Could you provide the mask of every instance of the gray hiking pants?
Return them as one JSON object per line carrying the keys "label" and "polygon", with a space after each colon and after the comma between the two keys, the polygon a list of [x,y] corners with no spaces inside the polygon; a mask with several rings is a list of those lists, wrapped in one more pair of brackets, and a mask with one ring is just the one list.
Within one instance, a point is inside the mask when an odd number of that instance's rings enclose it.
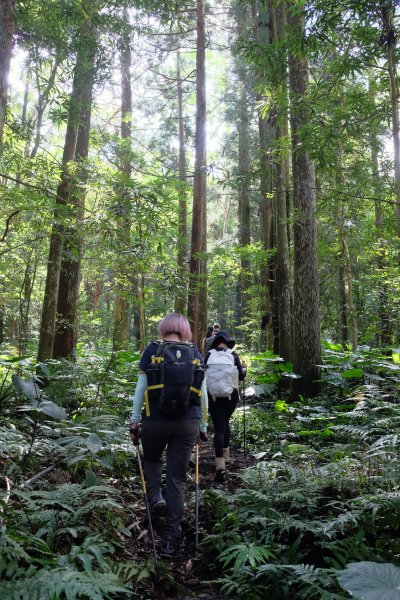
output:
{"label": "gray hiking pants", "polygon": [[161,490],[162,464],[162,453],[166,447],[166,487],[165,498],[167,505],[167,514],[164,538],[179,539],[181,532],[181,523],[185,499],[186,475],[189,459],[199,431],[199,419],[181,419],[170,421],[162,421],[142,420],[142,441],[144,456],[144,467],[147,485],[148,497],[150,503],[158,496]]}

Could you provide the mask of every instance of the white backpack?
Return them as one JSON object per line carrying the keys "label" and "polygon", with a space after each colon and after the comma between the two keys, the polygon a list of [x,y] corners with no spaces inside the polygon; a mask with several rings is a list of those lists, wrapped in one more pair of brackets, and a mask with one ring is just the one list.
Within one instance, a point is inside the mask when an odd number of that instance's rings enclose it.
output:
{"label": "white backpack", "polygon": [[207,362],[206,378],[208,391],[214,400],[218,397],[226,398],[230,399],[233,391],[238,388],[238,370],[234,362],[235,359],[231,349],[227,348],[219,351],[211,349]]}

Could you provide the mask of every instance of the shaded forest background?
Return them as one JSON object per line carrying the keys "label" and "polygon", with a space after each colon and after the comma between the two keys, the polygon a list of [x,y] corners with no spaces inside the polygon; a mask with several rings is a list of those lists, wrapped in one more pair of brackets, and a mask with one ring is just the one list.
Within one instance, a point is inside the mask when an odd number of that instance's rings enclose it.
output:
{"label": "shaded forest background", "polygon": [[[397,0],[289,0],[197,2],[134,0],[0,0],[0,458],[0,574],[5,580],[0,600],[184,597],[205,590],[199,582],[212,577],[212,589],[236,598],[310,599],[364,597],[377,581],[400,583],[398,564],[398,453],[400,232],[399,9]],[[240,354],[249,360],[249,379],[233,424],[234,473],[226,489],[212,489],[202,495],[202,559],[189,564],[186,552],[193,553],[193,520],[188,516],[177,577],[166,569],[155,577],[142,511],[139,480],[125,426],[140,352],[157,334],[157,322],[171,309],[187,314],[199,346],[208,324],[216,321],[237,340]],[[209,487],[207,466],[203,466],[204,488]]]}
{"label": "shaded forest background", "polygon": [[[157,319],[175,307],[190,315],[198,343],[209,321],[218,320],[249,347],[272,350],[296,364],[296,370],[306,377],[312,363],[319,364],[320,323],[322,338],[346,344],[390,345],[398,340],[398,240],[400,228],[400,177],[397,63],[398,57],[395,5],[387,2],[285,4],[229,3],[214,5],[137,4],[72,2],[60,3],[3,2],[2,22],[1,159],[2,163],[1,302],[0,340],[24,353],[37,351],[39,359],[75,358],[77,347],[112,343],[112,348],[142,347],[154,335]],[[267,312],[271,317],[263,334],[259,323]]]}

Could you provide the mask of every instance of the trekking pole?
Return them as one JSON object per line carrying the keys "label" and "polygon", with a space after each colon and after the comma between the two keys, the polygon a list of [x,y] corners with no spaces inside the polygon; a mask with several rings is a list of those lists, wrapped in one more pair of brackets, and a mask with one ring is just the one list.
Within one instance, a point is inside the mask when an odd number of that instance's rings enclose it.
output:
{"label": "trekking pole", "polygon": [[150,508],[147,495],[147,491],[143,468],[141,459],[140,454],[139,443],[136,447],[136,451],[138,462],[144,497],[149,529],[152,545],[154,562],[156,574],[157,576],[157,570],[158,566],[155,542],[154,530],[153,530],[151,518]]}
{"label": "trekking pole", "polygon": [[199,438],[198,436],[196,441],[195,456],[195,460],[196,458],[195,465],[195,546],[196,556],[198,551],[199,539]]}
{"label": "trekking pole", "polygon": [[245,381],[243,378],[242,385],[242,392],[243,412],[243,440],[244,456],[246,456],[246,407],[245,386]]}
{"label": "trekking pole", "polygon": [[[245,383],[245,377],[244,377],[242,381],[242,392],[243,414],[243,444],[244,458],[246,455],[247,450],[246,445],[246,404]],[[243,360],[242,363],[242,367],[245,371],[245,375],[247,374],[247,364],[245,360]]]}

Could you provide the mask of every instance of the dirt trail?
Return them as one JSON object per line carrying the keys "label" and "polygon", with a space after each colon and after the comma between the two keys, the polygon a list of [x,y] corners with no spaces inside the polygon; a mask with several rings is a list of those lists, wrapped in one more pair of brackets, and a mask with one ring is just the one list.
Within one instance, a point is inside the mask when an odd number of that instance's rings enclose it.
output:
{"label": "dirt trail", "polygon": [[[186,496],[187,501],[182,526],[182,537],[180,547],[176,555],[172,561],[163,561],[159,562],[161,577],[161,582],[144,580],[135,591],[142,599],[162,600],[166,599],[179,600],[187,600],[195,598],[206,600],[230,600],[226,597],[219,595],[217,590],[203,583],[207,577],[204,571],[204,562],[199,555],[196,559],[195,542],[195,523],[194,508],[195,486],[195,470],[193,466],[188,472],[188,480]],[[224,488],[233,491],[237,490],[240,481],[237,475],[239,471],[254,463],[254,458],[250,455],[244,456],[242,449],[232,449],[231,458],[227,464],[227,476],[224,484],[214,484],[214,454],[211,441],[200,446],[199,458],[200,522],[200,542],[202,535],[207,534],[207,523],[202,520],[201,501],[201,492],[206,489],[213,488]],[[147,519],[142,495],[133,505],[133,517],[131,525],[132,539],[126,548],[124,558],[143,563],[152,559],[153,554],[150,536],[146,525]],[[162,521],[154,519],[153,525],[156,541],[156,547],[159,548],[162,531]]]}

